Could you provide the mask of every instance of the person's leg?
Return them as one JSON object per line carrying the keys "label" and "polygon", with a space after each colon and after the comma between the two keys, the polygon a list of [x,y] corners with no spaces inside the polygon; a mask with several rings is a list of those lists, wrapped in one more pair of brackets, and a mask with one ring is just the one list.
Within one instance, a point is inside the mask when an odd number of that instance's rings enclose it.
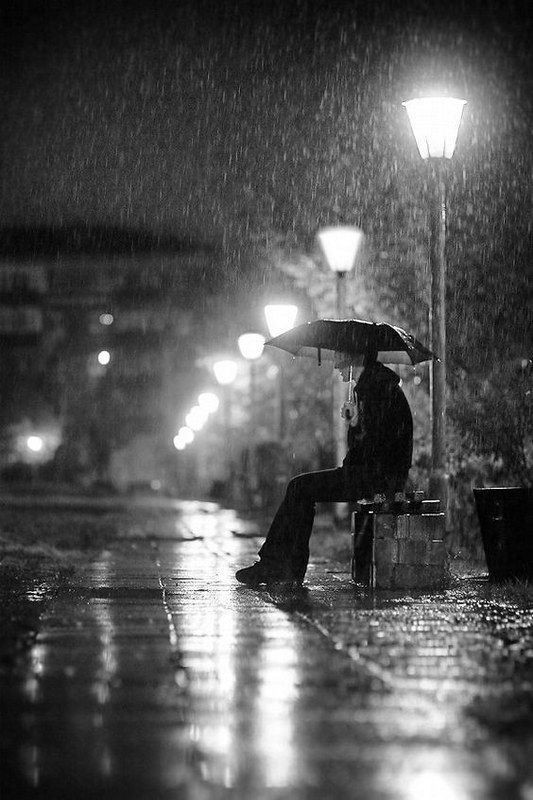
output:
{"label": "person's leg", "polygon": [[239,580],[256,577],[262,574],[283,575],[302,580],[305,574],[309,555],[309,540],[314,519],[316,502],[339,502],[355,499],[357,492],[356,486],[346,486],[345,472],[340,468],[309,473],[305,473],[294,478],[289,482],[284,499],[275,515],[264,543],[259,552],[260,562],[257,569],[240,570],[237,576]]}
{"label": "person's leg", "polygon": [[341,467],[335,469],[305,474],[296,478],[293,488],[293,497],[292,538],[294,543],[290,557],[291,572],[300,582],[304,578],[309,558],[309,542],[312,530],[317,502],[343,502],[354,501],[360,497],[358,481],[346,482],[347,474]]}

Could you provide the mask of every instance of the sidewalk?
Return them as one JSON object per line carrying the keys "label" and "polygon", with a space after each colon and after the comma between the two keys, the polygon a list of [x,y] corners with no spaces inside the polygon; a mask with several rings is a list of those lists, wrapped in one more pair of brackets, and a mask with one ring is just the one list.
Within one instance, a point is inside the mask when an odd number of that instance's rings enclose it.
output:
{"label": "sidewalk", "polygon": [[188,505],[171,521],[154,523],[149,532],[125,528],[96,561],[82,569],[67,588],[43,601],[38,633],[13,670],[2,673],[3,798],[161,798],[265,800],[348,800],[489,800],[533,798],[533,609],[501,600],[482,578],[459,581],[455,588],[436,594],[377,593],[372,595],[351,584],[348,563],[328,564],[312,561],[304,589],[287,593],[250,590],[234,582],[234,569],[251,562],[260,540],[232,533],[236,521],[230,513]]}

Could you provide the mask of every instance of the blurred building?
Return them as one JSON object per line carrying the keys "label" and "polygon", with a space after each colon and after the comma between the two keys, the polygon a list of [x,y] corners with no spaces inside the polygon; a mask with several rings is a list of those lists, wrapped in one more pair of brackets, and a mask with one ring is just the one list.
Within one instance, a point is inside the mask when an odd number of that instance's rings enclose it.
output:
{"label": "blurred building", "polygon": [[[172,439],[180,406],[186,404],[194,367],[196,344],[191,298],[190,273],[205,271],[210,256],[200,253],[174,257],[144,256],[137,258],[121,256],[105,262],[92,258],[61,259],[40,264],[0,262],[0,351],[2,362],[0,468],[22,462],[49,462],[49,470],[58,480],[111,480],[122,485],[145,481],[164,483],[172,480],[173,462]],[[20,445],[21,432],[41,437],[47,445],[37,454]]]}

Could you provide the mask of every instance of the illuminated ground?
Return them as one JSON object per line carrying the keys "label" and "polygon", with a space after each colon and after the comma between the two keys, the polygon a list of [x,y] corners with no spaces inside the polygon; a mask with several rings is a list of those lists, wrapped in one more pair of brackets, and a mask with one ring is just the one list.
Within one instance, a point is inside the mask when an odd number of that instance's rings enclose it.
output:
{"label": "illuminated ground", "polygon": [[250,562],[259,540],[232,533],[240,527],[232,513],[187,503],[181,509],[134,522],[136,514],[114,515],[115,530],[95,560],[65,575],[36,568],[33,582],[25,585],[25,631],[5,654],[1,675],[2,715],[2,798],[156,798],[279,800],[364,798],[370,800],[488,800],[533,798],[531,763],[533,754],[533,610],[527,600],[505,598],[480,578],[460,579],[452,589],[438,594],[367,593],[350,582],[347,563],[327,564],[316,558],[301,592],[253,591],[234,582],[234,569]]}

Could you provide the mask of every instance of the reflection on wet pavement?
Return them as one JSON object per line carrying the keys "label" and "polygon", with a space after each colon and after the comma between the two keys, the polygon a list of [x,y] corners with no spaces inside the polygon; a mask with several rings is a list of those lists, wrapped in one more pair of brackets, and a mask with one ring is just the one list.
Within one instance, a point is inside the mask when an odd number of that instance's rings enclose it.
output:
{"label": "reflection on wet pavement", "polygon": [[[147,537],[123,535],[76,579],[76,584],[47,605],[37,638],[13,674],[3,678],[2,692],[10,720],[4,733],[10,765],[3,779],[3,797],[241,798],[245,800],[279,799],[366,798],[382,800],[489,800],[503,797],[532,798],[533,786],[525,752],[532,739],[520,700],[527,698],[531,710],[533,645],[531,608],[487,600],[485,584],[470,583],[438,595],[366,594],[348,581],[348,565],[312,566],[306,588],[288,593],[250,590],[234,582],[234,569],[249,562],[257,542],[231,534],[236,516],[190,505],[181,514],[153,520]],[[493,702],[514,711],[524,745],[485,723]]]}

